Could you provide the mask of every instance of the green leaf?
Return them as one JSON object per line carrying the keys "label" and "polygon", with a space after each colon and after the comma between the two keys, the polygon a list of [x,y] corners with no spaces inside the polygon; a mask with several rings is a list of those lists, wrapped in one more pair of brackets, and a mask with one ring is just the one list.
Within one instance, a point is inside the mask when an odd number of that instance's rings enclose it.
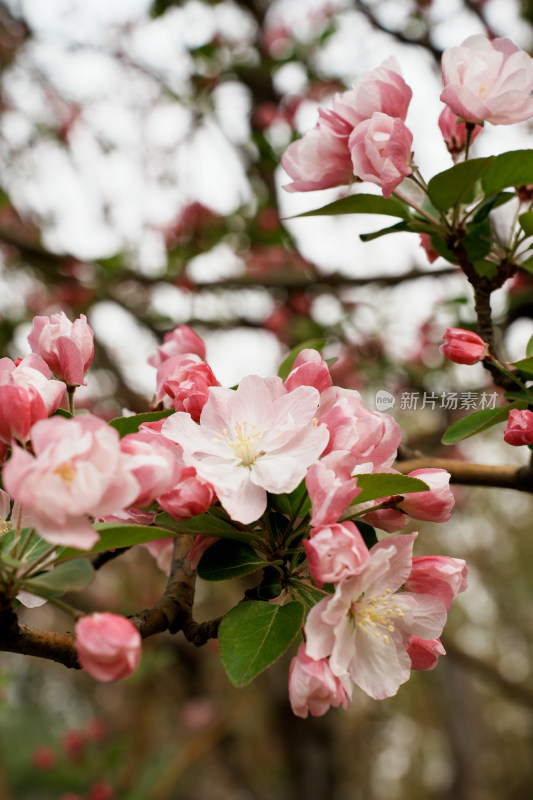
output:
{"label": "green leaf", "polygon": [[377,214],[398,217],[407,220],[410,218],[410,212],[406,205],[394,198],[388,198],[378,195],[364,194],[363,193],[348,196],[332,202],[318,209],[301,213],[292,218],[312,216],[326,216],[352,214]]}
{"label": "green leaf", "polygon": [[24,589],[43,597],[52,597],[67,591],[78,591],[86,587],[94,577],[95,571],[87,559],[79,558],[58,565],[51,571],[42,573],[23,582]]}
{"label": "green leaf", "polygon": [[359,238],[364,242],[368,242],[386,235],[398,232],[405,232],[411,230],[411,226],[406,222],[400,222],[394,225],[384,228],[377,231],[365,234],[360,234]]}
{"label": "green leaf", "polygon": [[519,215],[518,219],[521,226],[527,236],[533,236],[533,211],[529,211]]}
{"label": "green leaf", "polygon": [[513,366],[521,372],[527,375],[533,376],[533,355],[515,362],[511,362],[511,366]]}
{"label": "green leaf", "polygon": [[273,495],[269,495],[275,509],[291,518],[297,511],[299,517],[303,517],[307,514],[311,507],[311,502],[309,497],[305,497],[307,489],[304,479],[295,490],[289,494]]}
{"label": "green leaf", "polygon": [[469,226],[464,241],[464,246],[471,261],[475,261],[481,259],[490,252],[492,244],[492,231],[490,221],[487,217],[485,220],[478,224]]}
{"label": "green leaf", "polygon": [[165,530],[166,537],[171,533],[182,535],[203,535],[236,540],[249,543],[253,535],[248,531],[237,528],[229,521],[216,515],[215,509],[211,509],[204,514],[195,516],[183,521],[176,521],[168,513],[163,513],[156,515],[155,523]]}
{"label": "green leaf", "polygon": [[459,264],[458,259],[452,250],[448,248],[445,240],[441,236],[435,235],[431,235],[431,243],[435,251],[449,262],[452,264]]}
{"label": "green leaf", "polygon": [[250,545],[241,542],[221,539],[209,547],[202,556],[198,564],[197,571],[201,578],[211,581],[219,581],[250,574],[269,564],[263,557],[258,556]]}
{"label": "green leaf", "polygon": [[403,475],[390,474],[386,473],[373,473],[367,474],[357,475],[357,485],[362,488],[362,492],[355,498],[350,507],[351,508],[361,503],[367,502],[371,500],[383,498],[396,495],[402,495],[415,492],[429,491],[429,487],[422,480]]}
{"label": "green leaf", "polygon": [[529,340],[526,347],[526,355],[529,356],[533,356],[533,335],[532,335]]}
{"label": "green leaf", "polygon": [[88,550],[78,550],[74,548],[65,548],[60,558],[68,558],[81,553],[93,553],[127,547],[146,542],[167,538],[172,535],[170,531],[160,527],[123,523],[98,523],[93,526],[100,535],[100,539]]}
{"label": "green leaf", "polygon": [[118,431],[121,438],[128,434],[138,432],[140,425],[145,422],[153,422],[169,416],[174,413],[174,409],[168,409],[160,411],[147,412],[130,416],[115,418],[108,423]]}
{"label": "green leaf", "polygon": [[498,423],[507,420],[509,413],[512,409],[523,409],[527,407],[527,403],[523,401],[517,401],[502,408],[488,409],[484,409],[477,411],[453,424],[448,428],[441,440],[443,444],[452,445],[483,431]]}
{"label": "green leaf", "polygon": [[485,202],[481,205],[474,215],[472,220],[476,224],[482,222],[489,214],[492,210],[506,203],[511,199],[516,198],[516,194],[513,192],[499,192],[487,198]]}
{"label": "green leaf", "polygon": [[503,153],[490,159],[490,163],[482,178],[482,186],[486,195],[490,195],[507,187],[527,185],[533,183],[533,150],[519,150]]}
{"label": "green leaf", "polygon": [[304,614],[304,606],[296,600],[282,606],[259,601],[245,601],[232,609],[223,619],[219,630],[220,652],[222,661],[228,677],[235,686],[243,687],[281,656],[287,649],[300,630]]}
{"label": "green leaf", "polygon": [[292,368],[296,358],[303,349],[313,349],[319,351],[323,348],[327,340],[323,338],[317,339],[308,340],[291,349],[278,368],[278,376],[284,381],[286,380]]}
{"label": "green leaf", "polygon": [[[469,202],[473,199],[476,181],[489,169],[494,157],[473,159],[459,163],[447,170],[434,176],[428,183],[428,195],[434,206],[438,209],[445,211],[459,203]],[[493,194],[503,187],[498,187],[490,191],[486,190],[486,194]]]}

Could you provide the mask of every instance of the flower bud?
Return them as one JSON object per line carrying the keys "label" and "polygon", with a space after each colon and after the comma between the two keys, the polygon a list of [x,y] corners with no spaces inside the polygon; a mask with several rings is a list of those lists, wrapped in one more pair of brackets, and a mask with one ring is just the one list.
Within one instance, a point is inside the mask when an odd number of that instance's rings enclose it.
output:
{"label": "flower bud", "polygon": [[52,372],[69,386],[85,385],[84,377],[93,359],[94,353],[94,334],[83,314],[72,323],[67,317],[63,311],[49,317],[43,316],[36,316],[33,321],[33,326],[27,338],[33,353],[40,355]]}
{"label": "flower bud", "polygon": [[455,363],[472,365],[482,360],[488,353],[488,346],[480,336],[474,332],[457,328],[448,328],[444,335],[444,342],[440,347],[440,352],[450,360]]}
{"label": "flower bud", "polygon": [[516,446],[533,444],[533,413],[529,410],[524,410],[512,409],[509,414],[507,427],[504,433],[504,438],[505,442],[511,445]]}
{"label": "flower bud", "polygon": [[84,616],[75,625],[76,636],[75,645],[81,666],[95,679],[104,682],[122,679],[133,673],[139,662],[141,651],[141,637],[139,631],[127,618],[107,612]]}

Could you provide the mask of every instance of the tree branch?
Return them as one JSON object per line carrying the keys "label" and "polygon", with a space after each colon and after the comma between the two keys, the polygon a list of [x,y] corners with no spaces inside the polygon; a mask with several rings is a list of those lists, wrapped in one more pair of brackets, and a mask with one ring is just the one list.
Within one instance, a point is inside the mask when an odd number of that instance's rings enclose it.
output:
{"label": "tree branch", "polygon": [[395,468],[403,474],[407,474],[416,469],[428,468],[445,469],[451,474],[451,483],[464,485],[479,486],[490,486],[500,488],[507,488],[525,492],[533,493],[533,470],[530,465],[518,467],[507,465],[487,465],[461,461],[454,459],[420,456],[403,460],[396,461]]}

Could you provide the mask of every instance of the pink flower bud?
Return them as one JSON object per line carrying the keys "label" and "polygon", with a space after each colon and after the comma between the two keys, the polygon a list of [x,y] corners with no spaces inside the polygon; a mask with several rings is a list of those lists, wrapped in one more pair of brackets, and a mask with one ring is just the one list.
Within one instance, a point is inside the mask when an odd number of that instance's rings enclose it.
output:
{"label": "pink flower bud", "polygon": [[73,761],[79,761],[82,757],[86,744],[86,740],[82,732],[75,730],[68,730],[61,736],[61,744],[66,757]]}
{"label": "pink flower bud", "polygon": [[409,592],[431,595],[440,599],[449,611],[451,607],[453,599],[467,588],[467,568],[464,560],[443,556],[434,556],[413,557],[411,572],[403,587]]}
{"label": "pink flower bud", "polygon": [[354,459],[349,453],[341,452],[334,452],[309,466],[305,480],[307,489],[312,505],[312,513],[311,524],[315,526],[335,524],[343,511],[361,491],[351,474],[354,464]]}
{"label": "pink flower bud", "polygon": [[181,325],[164,335],[163,344],[157,348],[156,353],[148,359],[148,363],[152,366],[158,368],[164,361],[173,356],[189,354],[194,354],[204,361],[206,357],[206,347],[201,337],[197,334],[187,325]]}
{"label": "pink flower bud", "polygon": [[455,499],[449,487],[450,475],[446,470],[426,468],[410,471],[409,477],[418,478],[429,486],[429,491],[415,492],[404,495],[402,500],[397,507],[414,519],[436,522],[444,522],[450,518]]}
{"label": "pink flower bud", "polygon": [[430,640],[425,640],[415,636],[411,636],[407,648],[407,652],[411,660],[411,669],[418,670],[431,670],[435,668],[437,664],[439,656],[446,653],[440,639]]}
{"label": "pink flower bud", "polygon": [[335,524],[311,529],[310,539],[303,542],[308,561],[310,573],[318,588],[322,588],[325,583],[336,583],[354,574],[357,570],[369,557],[368,550],[362,537],[354,523],[348,521],[343,523]]}
{"label": "pink flower bud", "polygon": [[348,698],[340,679],[332,673],[328,659],[314,660],[305,653],[305,645],[301,644],[298,649],[297,656],[292,659],[289,671],[289,696],[292,709],[295,715],[302,718],[306,718],[310,712],[312,716],[323,716],[331,706],[336,707],[341,706],[348,708]]}
{"label": "pink flower bud", "polygon": [[457,328],[448,328],[443,336],[444,342],[439,349],[442,354],[455,363],[472,365],[480,361],[488,355],[488,346],[480,336],[474,332]]}
{"label": "pink flower bud", "polygon": [[[454,161],[457,161],[457,156],[465,150],[467,135],[467,129],[465,121],[460,119],[446,106],[441,113],[439,117],[438,124],[447,148]],[[471,144],[483,129],[481,125],[476,124],[471,134]]]}
{"label": "pink flower bud", "polygon": [[496,38],[491,41],[483,35],[474,35],[465,40],[461,46],[449,48],[442,56],[443,90],[439,98],[460,118],[475,122],[489,121],[493,124],[511,124],[529,119],[533,114],[533,61],[527,53],[521,50],[508,38]]}
{"label": "pink flower bud", "polygon": [[425,252],[429,263],[433,263],[438,259],[439,255],[433,247],[429,234],[423,233],[419,237],[421,246]]}
{"label": "pink flower bud", "polygon": [[19,359],[16,364],[8,358],[0,358],[0,440],[10,445],[13,439],[24,445],[30,438],[30,430],[34,423],[49,416],[57,410],[65,390],[64,383],[50,379],[50,370],[41,358],[33,354],[23,359]]}
{"label": "pink flower bud", "polygon": [[95,679],[104,682],[114,681],[128,677],[136,668],[140,660],[141,648],[141,637],[139,631],[127,618],[107,612],[83,616],[76,624],[75,629],[76,634],[75,645],[81,666]]}
{"label": "pink flower bud", "polygon": [[129,471],[133,474],[139,484],[140,490],[132,505],[143,507],[149,505],[158,495],[163,493],[172,487],[178,479],[180,471],[180,467],[175,458],[171,449],[164,446],[162,438],[160,443],[152,434],[140,432],[124,436],[120,442],[121,452],[129,456],[127,463]]}
{"label": "pink flower bud", "polygon": [[213,485],[199,478],[195,468],[183,466],[180,470],[179,476],[174,487],[162,494],[157,499],[162,509],[168,513],[176,520],[185,520],[193,516],[204,513],[213,503],[216,497]]}
{"label": "pink flower bud", "polygon": [[47,364],[52,372],[69,386],[85,385],[84,377],[93,359],[94,353],[94,334],[83,314],[72,323],[62,311],[49,317],[41,316],[36,316],[33,321],[33,326],[27,338],[33,353],[40,355]]}
{"label": "pink flower bud", "polygon": [[406,177],[412,173],[411,162],[412,134],[401,119],[377,112],[369,119],[360,123],[350,135],[349,144],[353,164],[354,174],[362,180],[371,182],[381,186],[384,197],[388,197]]}
{"label": "pink flower bud", "polygon": [[529,410],[522,410],[512,409],[509,414],[508,423],[504,435],[505,442],[511,445],[516,446],[533,444],[533,413]]}
{"label": "pink flower bud", "polygon": [[[385,508],[372,511],[364,515],[363,520],[370,525],[390,533],[394,533],[401,530],[409,524],[409,518],[403,513],[393,508]],[[375,501],[378,503],[383,501]]]}
{"label": "pink flower bud", "polygon": [[292,368],[285,382],[285,387],[290,391],[302,385],[307,385],[314,386],[319,392],[323,392],[332,385],[332,380],[327,363],[321,358],[319,353],[315,350],[306,348],[301,351],[296,358]]}

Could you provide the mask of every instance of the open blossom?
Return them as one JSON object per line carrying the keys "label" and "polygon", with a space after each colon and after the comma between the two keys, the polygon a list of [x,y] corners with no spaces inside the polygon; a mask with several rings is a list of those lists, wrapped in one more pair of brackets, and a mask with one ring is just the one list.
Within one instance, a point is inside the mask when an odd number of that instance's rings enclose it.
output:
{"label": "open blossom", "polygon": [[349,138],[354,128],[364,121],[370,119],[376,111],[404,121],[413,92],[401,77],[399,65],[395,58],[390,57],[374,70],[364,73],[351,90],[334,95],[332,110],[319,109],[319,119],[317,125],[299,140],[290,144],[282,158],[282,165],[293,181],[283,187],[289,192],[318,190],[348,184],[353,181],[354,174],[349,144]]}
{"label": "open blossom", "polygon": [[505,442],[513,446],[517,446],[533,444],[533,412],[527,409],[524,410],[512,409],[509,413],[508,423],[504,435]]}
{"label": "open blossom", "polygon": [[35,456],[14,444],[11,457],[3,468],[3,479],[6,491],[26,509],[32,512],[34,525],[43,538],[53,544],[69,545],[81,549],[89,549],[99,538],[88,517],[101,517],[131,506],[141,488],[128,466],[129,456],[121,452],[118,432],[98,418],[88,414],[71,419],[57,417],[37,422],[32,429],[32,443]]}
{"label": "open blossom", "polygon": [[318,124],[300,139],[290,144],[283,156],[281,162],[284,169],[292,179],[291,183],[284,185],[284,189],[289,192],[318,190],[348,184],[353,181],[354,175],[348,147],[348,138],[353,127],[334,112],[320,109]]}
{"label": "open blossom", "polygon": [[482,360],[488,354],[488,347],[484,340],[477,334],[472,331],[456,328],[448,328],[443,335],[444,342],[439,348],[441,353],[451,361],[461,364],[472,365]]}
{"label": "open blossom", "polygon": [[332,672],[339,677],[347,676],[374,699],[381,699],[394,695],[401,684],[409,679],[411,663],[407,650],[410,635],[429,640],[440,636],[446,617],[445,603],[432,595],[398,591],[411,573],[413,540],[416,534],[405,534],[390,538],[373,546],[368,559],[354,576],[338,583],[334,596],[325,598],[311,609],[305,626],[307,637],[306,652],[316,660],[328,657]]}
{"label": "open blossom", "polygon": [[350,136],[349,143],[353,166],[354,174],[362,180],[374,183],[381,187],[384,198],[388,197],[406,177],[412,173],[411,162],[412,134],[401,119],[384,114],[376,111],[370,119],[363,121],[355,128]]}
{"label": "open blossom", "polygon": [[187,325],[181,325],[164,335],[163,344],[158,347],[156,353],[147,359],[148,364],[157,368],[167,359],[174,356],[189,354],[194,354],[204,361],[206,357],[206,346],[200,336]]}
{"label": "open blossom", "polygon": [[289,697],[294,715],[306,719],[309,713],[313,716],[322,716],[332,707],[348,707],[348,699],[346,691],[340,679],[332,673],[327,659],[315,660],[309,657],[305,650],[305,645],[301,643],[296,656],[292,659],[289,671]]}
{"label": "open blossom", "polygon": [[234,520],[247,524],[259,518],[266,508],[266,492],[278,494],[293,491],[305,476],[308,466],[316,460],[326,445],[329,435],[325,426],[317,426],[314,420],[319,400],[319,393],[314,387],[302,386],[288,393],[280,378],[265,379],[252,375],[244,378],[236,390],[212,386],[198,423],[194,422],[189,414],[177,412],[165,420],[161,430],[165,436],[183,447],[185,463],[195,468],[200,478],[212,484],[222,505]]}
{"label": "open blossom", "polygon": [[65,390],[65,383],[50,379],[50,371],[47,365],[39,356],[31,354],[16,364],[9,358],[0,358],[0,440],[9,445],[13,439],[23,444],[29,440],[32,425],[39,420],[45,419],[57,410]]}
{"label": "open blossom", "polygon": [[451,607],[453,599],[467,588],[467,568],[464,560],[450,557],[437,555],[438,556],[422,556],[413,558],[411,571],[405,583],[406,591],[418,592],[432,595],[439,598],[444,604],[448,611]]}
{"label": "open blossom", "polygon": [[475,35],[466,39],[462,45],[445,50],[442,58],[443,88],[440,98],[459,118],[474,122],[488,121],[493,124],[511,124],[527,120],[533,115],[533,62],[530,56],[519,48],[508,38],[498,38],[491,40],[482,35]]}
{"label": "open blossom", "polygon": [[76,638],[74,643],[81,666],[95,679],[104,682],[119,680],[129,676],[136,668],[140,660],[141,648],[141,637],[137,629],[129,619],[112,613],[104,612],[85,616],[78,620],[75,627]]}
{"label": "open blossom", "polygon": [[378,471],[385,467],[389,468],[396,458],[397,449],[402,437],[401,429],[391,415],[366,409],[363,405],[360,394],[355,390],[344,389],[337,387],[333,387],[322,394],[319,415],[319,423],[326,426],[330,434],[330,440],[323,454],[328,454],[338,450],[350,451],[354,458],[354,465],[369,464],[371,471]]}
{"label": "open blossom", "polygon": [[359,531],[353,522],[347,521],[342,523],[312,528],[309,539],[303,542],[309,566],[310,573],[318,588],[322,588],[325,583],[337,583],[353,574],[369,557],[368,549]]}
{"label": "open blossom", "polygon": [[54,375],[62,380],[69,386],[85,385],[84,377],[92,362],[94,354],[94,334],[83,314],[72,323],[67,317],[63,311],[49,316],[36,316],[33,321],[33,326],[27,338],[33,353],[39,355],[47,364]]}

